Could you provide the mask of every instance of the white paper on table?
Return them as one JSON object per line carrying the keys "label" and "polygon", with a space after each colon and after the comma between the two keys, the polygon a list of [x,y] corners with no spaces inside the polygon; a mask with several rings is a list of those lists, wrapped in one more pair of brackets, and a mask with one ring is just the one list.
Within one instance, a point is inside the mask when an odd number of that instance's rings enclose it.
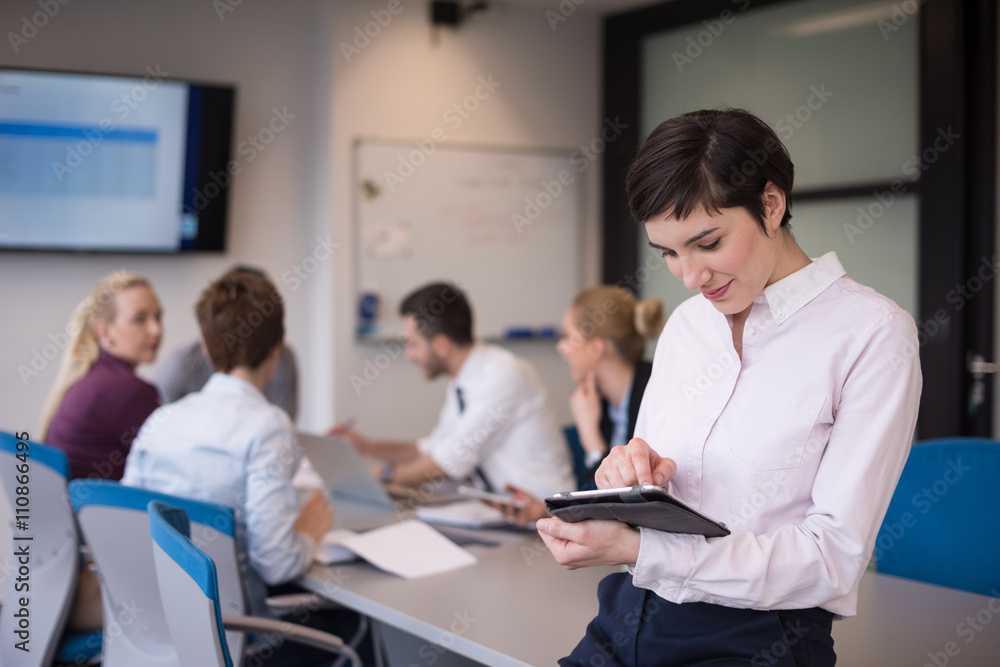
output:
{"label": "white paper on table", "polygon": [[359,535],[349,530],[339,529],[326,532],[317,545],[314,557],[316,561],[326,565],[351,561],[357,558],[357,554],[343,545],[344,542]]}
{"label": "white paper on table", "polygon": [[344,555],[355,554],[381,569],[404,578],[413,578],[441,573],[474,564],[478,561],[471,553],[455,544],[428,525],[416,520],[409,520],[361,533],[355,533],[345,530],[333,530],[324,535],[317,548],[315,559],[326,564],[347,560]]}

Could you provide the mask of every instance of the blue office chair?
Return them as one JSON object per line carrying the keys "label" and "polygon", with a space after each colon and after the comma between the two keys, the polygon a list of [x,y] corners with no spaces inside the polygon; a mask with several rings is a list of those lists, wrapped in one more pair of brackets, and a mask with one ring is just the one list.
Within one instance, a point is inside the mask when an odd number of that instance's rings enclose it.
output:
{"label": "blue office chair", "polygon": [[224,638],[226,630],[253,632],[279,633],[285,640],[312,646],[344,657],[355,667],[362,667],[362,662],[356,652],[336,636],[309,628],[275,620],[241,616],[223,616],[220,612],[219,586],[214,562],[191,541],[188,516],[185,511],[158,501],[150,501],[148,508],[156,576],[165,616],[180,665],[218,665],[222,667],[232,667],[233,663]]}
{"label": "blue office chair", "polygon": [[214,562],[191,542],[188,515],[182,510],[154,501],[148,506],[156,576],[166,621],[181,665],[217,665],[221,667],[234,667],[225,641],[220,608],[219,589]]}
{"label": "blue office chair", "polygon": [[[50,665],[55,659],[84,664],[102,652],[101,632],[68,634],[64,632],[70,611],[81,566],[79,534],[67,496],[67,484],[70,473],[68,459],[61,450],[44,444],[22,440],[9,433],[0,432],[0,468],[5,472],[0,480],[15,517],[24,521],[24,527],[14,529],[12,543],[5,546],[6,555],[16,553],[19,548],[28,548],[30,561],[30,653],[17,649],[18,635],[17,600],[25,594],[17,589],[17,562],[12,560],[11,576],[7,577],[3,609],[0,613],[0,664],[30,667]],[[16,538],[31,537],[30,541]]]}
{"label": "blue office chair", "polygon": [[914,443],[876,541],[875,554],[877,570],[884,573],[992,596],[1000,586],[1000,512],[1000,442],[976,438],[948,438]]}
{"label": "blue office chair", "polygon": [[[105,631],[116,639],[105,648],[102,663],[105,667],[126,667],[139,664],[178,665],[176,652],[167,626],[158,587],[149,584],[155,579],[147,506],[154,499],[185,510],[189,516],[194,539],[215,561],[221,586],[221,613],[238,615],[245,613],[246,603],[235,543],[235,523],[233,509],[223,506],[161,494],[104,480],[78,479],[69,483],[69,495],[80,526],[100,575]],[[234,631],[227,636],[230,655],[241,656],[244,649],[245,636]]]}
{"label": "blue office chair", "polygon": [[[74,480],[69,486],[69,495],[101,576],[106,628],[113,628],[116,639],[107,646],[103,658],[104,667],[130,667],[138,664],[168,667],[187,665],[175,644],[161,590],[154,584],[156,577],[148,507],[152,501],[183,510],[187,514],[190,541],[213,561],[219,593],[218,605],[222,616],[229,657],[239,662],[253,658],[247,651],[245,636],[249,632],[264,635],[280,632],[287,641],[309,644],[354,660],[358,655],[338,637],[274,619],[246,616],[247,599],[235,534],[235,520],[232,508],[99,480]],[[122,612],[130,616],[133,608],[142,609],[141,618],[127,618],[119,622]],[[250,652],[267,647],[250,646]]]}
{"label": "blue office chair", "polygon": [[580,439],[577,427],[574,425],[564,427],[563,431],[572,457],[574,475],[577,482],[577,489],[584,490],[596,488],[592,480],[589,476],[585,460],[586,455]]}

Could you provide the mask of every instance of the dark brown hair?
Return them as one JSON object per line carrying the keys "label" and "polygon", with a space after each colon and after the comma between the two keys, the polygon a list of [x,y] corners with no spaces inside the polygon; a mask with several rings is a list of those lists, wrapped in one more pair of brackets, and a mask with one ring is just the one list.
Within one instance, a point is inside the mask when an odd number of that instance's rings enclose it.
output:
{"label": "dark brown hair", "polygon": [[787,151],[772,129],[758,117],[742,109],[698,110],[663,122],[645,140],[626,177],[626,186],[631,214],[640,224],[664,214],[683,220],[700,206],[712,214],[726,208],[743,207],[754,217],[766,234],[762,195],[768,180],[785,193],[786,207],[780,226],[788,229],[791,216],[791,194],[794,176],[794,167]]}
{"label": "dark brown hair", "polygon": [[470,306],[463,292],[450,283],[439,282],[426,285],[414,291],[404,298],[400,306],[400,316],[414,315],[418,331],[429,340],[436,334],[440,333],[459,345],[469,345],[473,339],[473,319]]}
{"label": "dark brown hair", "polygon": [[258,368],[273,348],[283,342],[284,334],[283,318],[284,314],[283,300],[273,284],[266,276],[244,271],[234,270],[227,273],[206,288],[196,306],[195,311],[209,357],[216,371],[228,372],[237,367]]}

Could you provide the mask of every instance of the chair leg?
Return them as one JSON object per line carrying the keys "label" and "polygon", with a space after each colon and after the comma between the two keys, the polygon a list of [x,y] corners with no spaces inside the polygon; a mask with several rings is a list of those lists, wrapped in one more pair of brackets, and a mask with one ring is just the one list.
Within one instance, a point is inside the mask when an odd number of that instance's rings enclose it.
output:
{"label": "chair leg", "polygon": [[[369,627],[369,620],[367,616],[359,614],[359,620],[358,627],[354,635],[347,643],[352,648],[357,650],[360,643],[364,637]],[[332,667],[342,667],[348,659],[346,655],[342,655],[333,663]],[[373,645],[373,652],[378,656],[377,652]],[[373,642],[374,645],[374,637]]]}

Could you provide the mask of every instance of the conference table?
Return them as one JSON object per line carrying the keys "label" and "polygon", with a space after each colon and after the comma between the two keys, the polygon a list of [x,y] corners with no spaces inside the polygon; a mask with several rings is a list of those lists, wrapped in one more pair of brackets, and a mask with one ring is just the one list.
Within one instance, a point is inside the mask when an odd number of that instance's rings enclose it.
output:
{"label": "conference table", "polygon": [[[602,577],[618,568],[602,567],[569,571],[556,564],[537,534],[479,530],[479,536],[497,543],[493,546],[471,545],[465,547],[479,559],[475,565],[438,575],[407,580],[391,575],[363,562],[326,566],[315,564],[299,582],[307,588],[370,617],[382,631],[391,667],[455,667],[481,664],[500,667],[549,666],[568,653],[580,639],[597,610],[596,587]],[[861,584],[858,616],[833,623],[838,665],[849,667],[1000,667],[1000,592],[986,597],[868,571]]]}

